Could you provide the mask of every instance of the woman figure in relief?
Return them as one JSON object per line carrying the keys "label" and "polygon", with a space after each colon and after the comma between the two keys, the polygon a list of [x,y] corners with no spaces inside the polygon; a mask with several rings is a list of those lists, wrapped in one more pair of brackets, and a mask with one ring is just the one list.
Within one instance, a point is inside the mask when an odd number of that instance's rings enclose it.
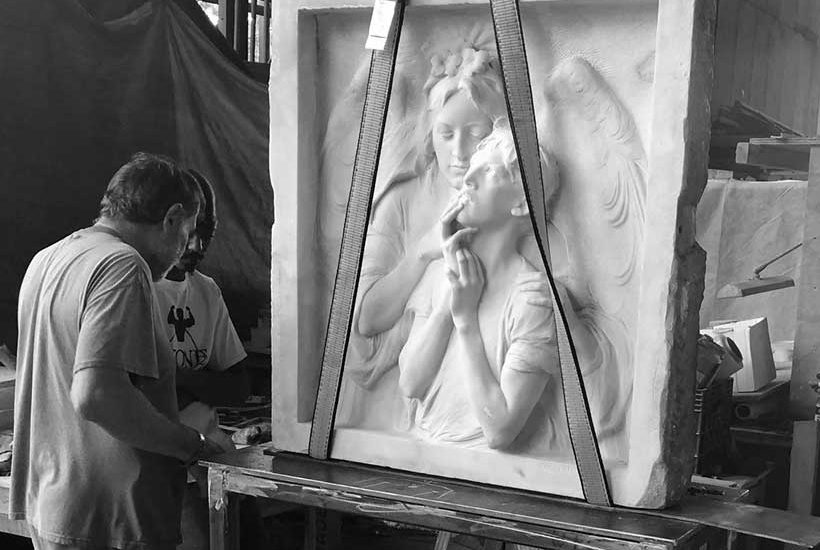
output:
{"label": "woman figure in relief", "polygon": [[[430,263],[440,257],[439,215],[459,189],[477,144],[491,132],[494,120],[506,113],[502,83],[494,61],[486,51],[467,48],[445,58],[433,56],[431,70],[423,89],[426,100],[417,128],[420,135],[416,149],[414,175],[401,181],[391,181],[386,191],[376,199],[365,246],[351,340],[353,361],[348,360],[346,370],[361,387],[372,388],[388,370],[397,365],[398,357],[409,333],[413,318],[406,305]],[[384,154],[397,154],[386,150]]]}

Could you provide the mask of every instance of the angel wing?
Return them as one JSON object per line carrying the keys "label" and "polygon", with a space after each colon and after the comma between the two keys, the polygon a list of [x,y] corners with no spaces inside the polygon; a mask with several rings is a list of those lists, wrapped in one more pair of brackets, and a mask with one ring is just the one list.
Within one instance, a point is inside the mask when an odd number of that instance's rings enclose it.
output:
{"label": "angel wing", "polygon": [[[360,64],[348,87],[330,112],[321,149],[319,208],[317,215],[320,239],[320,255],[331,260],[334,266],[337,259],[355,158],[358,137],[368,78],[369,58],[364,58]],[[415,151],[412,146],[415,129],[415,98],[411,91],[412,86],[411,79],[397,68],[392,91],[374,192],[373,208],[391,185],[412,177],[415,163]]]}
{"label": "angel wing", "polygon": [[[325,302],[322,309],[322,319],[329,309],[344,223],[368,78],[369,62],[368,56],[362,60],[351,81],[330,112],[321,149],[320,186],[317,214],[318,239],[317,244],[321,267],[317,282]],[[411,93],[418,87],[400,59],[397,63],[377,173],[371,212],[375,212],[382,197],[393,185],[415,176],[415,133],[418,93]],[[401,336],[402,330],[399,326],[395,331],[371,339],[359,338],[357,332],[352,333],[353,343],[345,372],[361,387],[371,389],[394,364],[404,342]],[[357,305],[366,287],[360,284]]]}
{"label": "angel wing", "polygon": [[610,229],[617,245],[610,241],[604,267],[614,276],[617,284],[626,285],[635,279],[644,233],[646,193],[646,157],[632,116],[600,74],[582,57],[572,57],[558,65],[548,80],[545,95],[556,110],[573,113],[571,123],[575,128],[565,128],[563,134],[573,131],[581,137],[588,162],[585,170],[588,175],[594,170],[594,186],[600,214]]}
{"label": "angel wing", "polygon": [[564,264],[562,277],[578,306],[577,313],[597,344],[592,364],[582,366],[590,404],[603,451],[610,457],[622,457],[627,449],[627,435],[624,428],[631,402],[633,378],[632,361],[637,312],[632,310],[638,299],[639,267],[644,239],[646,192],[646,158],[633,117],[598,71],[585,58],[573,57],[560,63],[545,81],[544,93],[536,110],[539,115],[539,133],[543,146],[555,156],[559,165],[560,189],[548,215],[566,250],[554,260]]}

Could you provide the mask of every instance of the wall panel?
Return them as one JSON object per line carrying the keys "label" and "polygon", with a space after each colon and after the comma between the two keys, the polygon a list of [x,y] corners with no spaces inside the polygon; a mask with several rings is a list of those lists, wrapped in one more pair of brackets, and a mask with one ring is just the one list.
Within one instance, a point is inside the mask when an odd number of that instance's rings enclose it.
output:
{"label": "wall panel", "polygon": [[817,126],[818,106],[820,102],[820,57],[818,50],[818,35],[820,31],[820,3],[810,0],[719,0],[716,45],[716,69],[711,111],[716,114],[719,107],[740,100],[807,135],[815,135]]}

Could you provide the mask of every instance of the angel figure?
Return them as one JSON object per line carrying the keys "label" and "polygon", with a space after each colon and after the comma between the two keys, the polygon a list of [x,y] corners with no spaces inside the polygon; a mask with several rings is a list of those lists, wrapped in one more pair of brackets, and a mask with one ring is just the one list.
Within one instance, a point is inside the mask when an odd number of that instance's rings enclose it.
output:
{"label": "angel figure", "polygon": [[376,191],[373,213],[366,241],[351,339],[355,360],[348,362],[349,371],[361,387],[370,388],[389,370],[397,365],[398,355],[406,340],[412,321],[412,314],[406,305],[431,261],[440,256],[438,217],[443,208],[460,187],[476,145],[490,133],[494,119],[504,114],[505,106],[502,83],[493,59],[487,51],[466,48],[445,58],[437,55],[432,57],[430,74],[423,88],[425,104],[416,126],[417,136],[412,173],[384,183]]}

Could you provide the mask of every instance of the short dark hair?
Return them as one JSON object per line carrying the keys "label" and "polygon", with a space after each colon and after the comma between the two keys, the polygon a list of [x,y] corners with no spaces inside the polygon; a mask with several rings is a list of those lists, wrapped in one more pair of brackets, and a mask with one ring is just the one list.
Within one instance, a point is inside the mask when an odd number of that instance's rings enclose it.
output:
{"label": "short dark hair", "polygon": [[207,248],[214,236],[218,223],[216,211],[215,196],[214,191],[212,186],[206,177],[195,169],[187,169],[188,173],[198,185],[204,201],[200,206],[199,216],[196,225],[196,232],[201,240],[203,248]]}
{"label": "short dark hair", "polygon": [[136,223],[156,224],[162,221],[169,208],[179,202],[187,213],[192,214],[203,201],[202,194],[194,181],[185,175],[184,170],[168,157],[142,152],[138,152],[114,174],[109,183],[100,203],[100,216],[115,219],[121,219]]}

